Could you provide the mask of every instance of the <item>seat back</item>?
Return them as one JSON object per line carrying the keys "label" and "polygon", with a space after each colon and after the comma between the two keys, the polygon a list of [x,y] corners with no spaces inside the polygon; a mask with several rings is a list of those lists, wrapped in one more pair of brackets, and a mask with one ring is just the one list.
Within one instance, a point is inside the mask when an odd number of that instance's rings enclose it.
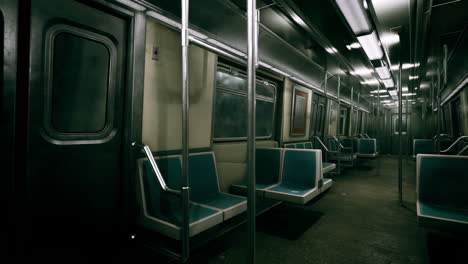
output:
{"label": "seat back", "polygon": [[424,154],[434,154],[436,153],[435,148],[435,144],[433,140],[429,139],[414,139],[413,142],[413,155]]}
{"label": "seat back", "polygon": [[312,142],[306,142],[304,143],[305,149],[313,149],[313,147]]}
{"label": "seat back", "polygon": [[435,205],[457,209],[468,210],[468,197],[467,193],[468,187],[468,157],[463,156],[420,154],[417,157],[417,187],[418,201],[423,202],[430,203]]}
{"label": "seat back", "polygon": [[281,170],[282,162],[283,149],[279,148],[257,148],[256,151],[256,184],[275,184],[279,182]]}
{"label": "seat back", "polygon": [[[163,191],[154,173],[148,160],[146,158],[139,160],[139,166],[140,178],[139,180],[140,186],[138,186],[144,194],[143,199],[144,210],[151,216],[163,219],[165,219],[170,216],[172,211],[177,211],[181,206],[181,202],[180,198],[170,193]],[[180,190],[182,185],[182,177],[181,160],[179,155],[163,157],[154,159],[168,187],[176,190]]]}
{"label": "seat back", "polygon": [[377,149],[376,143],[376,139],[359,139],[358,141],[357,139],[357,144],[358,150],[357,148],[358,153],[363,154],[375,154]]}
{"label": "seat back", "polygon": [[327,139],[328,143],[328,149],[331,151],[335,151],[335,152],[339,151],[339,147],[338,143],[335,138],[332,137]]}
{"label": "seat back", "polygon": [[305,144],[303,143],[296,143],[295,146],[296,144],[296,149],[305,149]]}
{"label": "seat back", "polygon": [[190,196],[191,200],[200,202],[219,192],[219,186],[214,152],[206,152],[202,153],[198,153],[190,154],[189,159],[189,174],[190,192]]}
{"label": "seat back", "polygon": [[284,144],[285,149],[286,148],[290,148],[295,149],[296,148],[296,144],[292,143],[288,144]]}
{"label": "seat back", "polygon": [[310,188],[316,187],[321,174],[322,161],[321,150],[295,150],[285,149],[283,157],[282,182],[284,183],[302,186]]}

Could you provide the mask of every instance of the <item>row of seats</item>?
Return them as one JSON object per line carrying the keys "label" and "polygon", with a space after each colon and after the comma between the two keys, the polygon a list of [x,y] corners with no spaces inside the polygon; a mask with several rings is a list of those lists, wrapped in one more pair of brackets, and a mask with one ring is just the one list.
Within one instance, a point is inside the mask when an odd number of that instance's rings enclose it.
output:
{"label": "row of seats", "polygon": [[346,138],[342,140],[344,146],[353,148],[353,152],[357,157],[358,158],[375,158],[377,155],[377,146],[376,139],[370,138]]}
{"label": "row of seats", "polygon": [[418,154],[416,159],[417,169],[417,212],[419,224],[423,226],[440,229],[463,230],[468,230],[468,195],[466,195],[468,188],[468,156],[424,154]]}
{"label": "row of seats", "polygon": [[[323,177],[322,157],[321,150],[305,149],[269,148],[260,148],[256,150],[256,191],[261,197],[274,199],[299,204],[305,204],[322,192],[323,192],[332,186],[332,180]],[[233,193],[245,193],[247,187],[245,181],[238,184],[234,184],[231,188]]]}
{"label": "row of seats", "polygon": [[[246,198],[221,192],[219,186],[214,152],[189,154],[189,179],[190,195],[189,216],[190,228],[189,235],[193,236],[235,216],[245,211],[247,207]],[[137,180],[137,199],[142,211],[137,220],[142,225],[149,229],[166,235],[175,239],[180,239],[183,210],[181,198],[177,195],[162,190],[148,160],[144,158],[139,160],[139,176]],[[169,188],[179,190],[182,186],[182,178],[181,155],[155,157],[157,165]]]}
{"label": "row of seats", "polygon": [[[314,149],[312,142],[300,142],[296,143],[292,143],[284,144],[285,149],[286,148],[299,149]],[[336,168],[336,164],[332,163],[329,163],[325,161],[326,162],[322,162],[322,164],[323,174],[327,173],[335,169]]]}

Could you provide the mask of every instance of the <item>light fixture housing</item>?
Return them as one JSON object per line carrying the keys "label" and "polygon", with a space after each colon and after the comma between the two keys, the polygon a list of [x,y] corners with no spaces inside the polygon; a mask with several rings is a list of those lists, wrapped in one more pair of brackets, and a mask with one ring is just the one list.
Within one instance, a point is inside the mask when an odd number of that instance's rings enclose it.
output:
{"label": "light fixture housing", "polygon": [[394,87],[394,82],[392,78],[388,79],[383,79],[382,81],[387,89],[388,88]]}
{"label": "light fixture housing", "polygon": [[375,31],[371,31],[373,32],[367,35],[359,36],[357,38],[361,46],[366,54],[370,60],[377,60],[382,59],[383,55],[383,51],[380,44],[378,37]]}
{"label": "light fixture housing", "polygon": [[373,30],[372,25],[370,21],[364,6],[362,0],[335,0],[338,7],[348,23],[352,30],[356,35],[361,35],[369,32]]}
{"label": "light fixture housing", "polygon": [[389,79],[391,78],[391,74],[389,70],[386,66],[381,66],[383,67],[377,67],[376,70],[377,73],[381,79]]}

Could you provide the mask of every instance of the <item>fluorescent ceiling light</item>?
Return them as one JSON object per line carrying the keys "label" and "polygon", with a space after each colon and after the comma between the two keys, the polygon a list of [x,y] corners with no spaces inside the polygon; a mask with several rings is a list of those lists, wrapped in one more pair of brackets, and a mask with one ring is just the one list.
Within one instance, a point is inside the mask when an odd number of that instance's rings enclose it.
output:
{"label": "fluorescent ceiling light", "polygon": [[391,74],[387,67],[385,66],[380,67],[376,68],[377,73],[381,79],[387,79],[391,78]]}
{"label": "fluorescent ceiling light", "polygon": [[145,7],[134,2],[129,0],[113,0],[127,6],[138,11],[145,11],[146,9]]}
{"label": "fluorescent ceiling light", "polygon": [[380,91],[380,93],[382,93],[386,92],[386,90],[372,90],[374,91],[370,91],[370,93],[376,94],[374,93],[379,93],[379,92]]}
{"label": "fluorescent ceiling light", "polygon": [[357,42],[353,42],[355,43],[352,43],[348,45],[346,45],[346,48],[349,50],[353,49],[357,49],[361,48],[361,45]]}
{"label": "fluorescent ceiling light", "polygon": [[378,96],[384,98],[389,97],[389,95],[384,95],[386,94]]}
{"label": "fluorescent ceiling light", "polygon": [[386,45],[394,45],[399,43],[400,41],[399,35],[395,33],[383,33],[381,39],[382,43]]}
{"label": "fluorescent ceiling light", "polygon": [[380,84],[379,80],[375,79],[371,79],[371,80],[362,81],[360,82],[361,84],[374,85],[378,85]]}
{"label": "fluorescent ceiling light", "polygon": [[386,88],[389,88],[394,87],[394,83],[392,78],[388,79],[386,79],[382,80]]}
{"label": "fluorescent ceiling light", "polygon": [[381,47],[379,43],[379,40],[375,31],[374,31],[370,34],[366,35],[357,37],[358,40],[364,50],[364,51],[370,60],[374,60],[381,59],[383,56],[383,52]]}
{"label": "fluorescent ceiling light", "polygon": [[357,35],[361,35],[361,34],[370,32],[372,30],[372,26],[362,2],[362,0],[336,0],[336,2],[343,15],[354,33]]}
{"label": "fluorescent ceiling light", "polygon": [[414,80],[419,79],[419,76],[409,76],[409,80]]}
{"label": "fluorescent ceiling light", "polygon": [[338,53],[338,50],[336,48],[332,47],[328,47],[324,49],[330,54],[334,54]]}
{"label": "fluorescent ceiling light", "polygon": [[356,69],[356,70],[351,72],[352,75],[357,75],[361,76],[366,75],[371,75],[374,71],[372,69],[364,68],[358,68],[360,69]]}
{"label": "fluorescent ceiling light", "polygon": [[408,87],[402,87],[402,91],[403,93],[408,92]]}
{"label": "fluorescent ceiling light", "polygon": [[395,90],[389,90],[388,93],[392,96],[396,96],[397,95],[397,91]]}
{"label": "fluorescent ceiling light", "polygon": [[403,93],[402,96],[412,96],[416,95],[416,93]]}
{"label": "fluorescent ceiling light", "polygon": [[381,101],[381,103],[390,103],[393,101],[391,100],[385,100]]}

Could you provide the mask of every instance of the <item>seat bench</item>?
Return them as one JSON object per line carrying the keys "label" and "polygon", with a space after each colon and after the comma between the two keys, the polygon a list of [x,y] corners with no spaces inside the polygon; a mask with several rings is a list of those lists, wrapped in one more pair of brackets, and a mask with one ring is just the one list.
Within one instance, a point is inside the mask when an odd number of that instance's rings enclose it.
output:
{"label": "seat bench", "polygon": [[[246,198],[220,192],[219,187],[213,152],[190,154],[189,159],[189,187],[190,193],[189,212],[189,235],[194,236],[245,211],[247,207]],[[137,200],[142,212],[136,219],[139,224],[149,229],[175,239],[180,239],[183,210],[181,197],[177,195],[162,190],[148,160],[144,158],[138,161],[139,172],[137,179]],[[182,186],[181,155],[155,157],[156,163],[168,187],[179,191]]]}

